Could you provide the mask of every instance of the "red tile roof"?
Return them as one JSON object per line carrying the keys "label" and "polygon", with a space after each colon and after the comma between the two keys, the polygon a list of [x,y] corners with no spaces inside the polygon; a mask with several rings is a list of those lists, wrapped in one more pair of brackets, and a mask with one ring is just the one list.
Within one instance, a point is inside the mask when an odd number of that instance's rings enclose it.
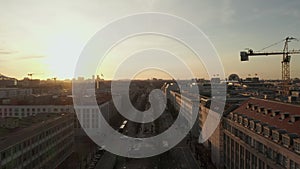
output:
{"label": "red tile roof", "polygon": [[[251,98],[246,101],[242,103],[240,107],[233,111],[235,113],[239,114],[243,114],[252,119],[261,121],[261,123],[265,123],[269,125],[269,126],[273,126],[279,129],[284,129],[289,133],[296,133],[299,137],[300,135],[300,119],[292,123],[290,122],[291,118],[291,116],[296,115],[300,115],[300,106],[296,105],[279,102],[273,101],[254,98]],[[260,109],[260,107],[264,107],[266,109],[277,110],[281,112],[273,117],[272,118],[272,113],[264,114],[263,112],[259,112],[256,110],[252,110],[251,108],[247,108],[248,104],[257,105]],[[281,113],[285,113],[286,112],[290,113],[288,117],[282,120],[281,117]]]}

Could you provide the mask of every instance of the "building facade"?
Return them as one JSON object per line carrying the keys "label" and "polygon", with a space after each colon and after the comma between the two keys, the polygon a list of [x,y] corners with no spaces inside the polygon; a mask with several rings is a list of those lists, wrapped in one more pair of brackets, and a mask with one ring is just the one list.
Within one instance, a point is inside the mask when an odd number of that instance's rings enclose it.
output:
{"label": "building facade", "polygon": [[243,103],[240,107],[230,113],[228,116],[224,117],[223,123],[224,133],[223,137],[224,159],[224,168],[233,169],[300,169],[300,106],[273,101],[251,98]]}
{"label": "building facade", "polygon": [[35,116],[25,118],[19,121],[19,127],[14,131],[10,132],[6,134],[1,131],[0,134],[0,169],[36,169],[51,169],[55,168],[70,155],[73,151],[74,136],[73,123],[73,114],[40,114]]}
{"label": "building facade", "polygon": [[21,118],[30,116],[42,113],[74,113],[74,109],[72,105],[0,105],[0,118],[9,117],[14,117]]}
{"label": "building facade", "polygon": [[32,89],[27,89],[23,88],[25,89],[19,88],[0,88],[0,99],[5,98],[10,98],[19,97],[28,96],[32,94]]}

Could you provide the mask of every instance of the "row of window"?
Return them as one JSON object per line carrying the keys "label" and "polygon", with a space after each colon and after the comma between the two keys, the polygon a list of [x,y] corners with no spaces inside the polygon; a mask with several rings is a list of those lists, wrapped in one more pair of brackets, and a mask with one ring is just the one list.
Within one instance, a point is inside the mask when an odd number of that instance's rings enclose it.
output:
{"label": "row of window", "polygon": [[253,154],[248,151],[247,149],[242,146],[237,142],[230,138],[229,136],[225,135],[224,136],[224,157],[225,169],[257,169],[255,168],[259,167],[259,169],[271,168],[271,167],[267,165],[267,168],[264,161],[258,158]]}
{"label": "row of window", "polygon": [[230,119],[259,134],[263,135],[264,137],[272,139],[275,142],[288,148],[293,148],[296,153],[300,153],[300,140],[298,135],[297,134],[287,133],[287,131],[282,129],[277,129],[276,127],[267,125],[267,124],[260,123],[260,121],[249,118],[244,115],[239,115],[235,113],[231,113],[230,115]]}
{"label": "row of window", "polygon": [[[35,154],[31,151],[28,152],[24,154],[18,158],[14,159],[2,166],[3,169],[12,169],[20,167],[29,169],[39,167],[39,168],[49,160],[49,159],[54,158],[61,158],[66,151],[70,151],[72,148],[73,144],[72,139],[73,139],[73,135],[67,135],[63,138],[59,139],[56,140],[56,142],[52,142],[48,147],[41,147],[39,151],[38,152],[42,154],[37,154],[37,151]],[[58,162],[58,160],[57,160],[53,162]],[[31,159],[30,161],[28,160]]]}
{"label": "row of window", "polygon": [[35,111],[41,112],[52,111],[50,110],[55,111],[68,111],[71,109],[67,108],[0,108],[0,112],[25,112],[25,111],[30,112],[37,112]]}
{"label": "row of window", "polygon": [[27,147],[31,147],[31,149],[34,144],[39,144],[39,146],[43,145],[41,144],[46,137],[48,138],[48,136],[53,138],[47,139],[49,141],[53,140],[53,143],[57,138],[62,137],[66,134],[67,134],[73,130],[73,125],[72,120],[67,121],[69,122],[64,122],[53,127],[37,135],[33,136],[14,146],[4,150],[1,153],[1,161],[2,161],[11,156],[15,154],[20,151],[24,151]]}
{"label": "row of window", "polygon": [[[283,166],[281,167],[287,168],[287,164],[288,158],[280,153],[274,150],[266,145],[263,144],[259,141],[254,139],[245,133],[225,122],[224,127],[224,129],[228,131],[233,135],[238,138],[242,141],[250,146],[254,149],[261,153],[266,157],[273,161],[277,164]],[[225,134],[224,138],[224,142],[226,145],[225,140],[229,138]],[[296,167],[300,165],[294,162]]]}

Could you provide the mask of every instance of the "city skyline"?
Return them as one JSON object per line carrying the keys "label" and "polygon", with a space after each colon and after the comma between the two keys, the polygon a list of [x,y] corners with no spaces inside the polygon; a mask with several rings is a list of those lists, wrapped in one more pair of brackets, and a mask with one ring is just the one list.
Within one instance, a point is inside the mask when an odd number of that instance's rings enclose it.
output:
{"label": "city skyline", "polygon": [[[188,3],[183,3],[179,1],[126,1],[122,2],[112,1],[92,1],[88,4],[82,1],[70,2],[55,1],[42,3],[32,0],[24,2],[10,1],[1,4],[0,24],[4,26],[0,29],[0,61],[1,73],[21,79],[29,73],[34,73],[34,77],[44,79],[51,77],[62,79],[72,78],[77,59],[88,40],[101,28],[114,20],[123,16],[152,11],[171,14],[184,18],[194,24],[206,34],[216,49],[223,63],[226,76],[235,73],[243,77],[256,74],[263,79],[281,79],[281,56],[256,58],[246,63],[240,62],[239,52],[249,47],[255,50],[259,50],[288,36],[300,38],[300,34],[297,30],[300,25],[299,0],[284,2],[275,0],[271,2],[249,1],[236,2],[228,0],[209,2],[192,1]],[[117,62],[120,53],[124,54],[132,52],[123,48],[121,43],[118,52],[112,53],[119,55],[116,59],[108,55],[108,66],[101,70],[107,80],[112,78],[112,72],[109,67]],[[145,39],[151,42],[155,41],[147,36],[143,39],[137,38],[124,42],[123,46],[129,45],[136,50],[148,45],[141,42]],[[291,78],[300,77],[300,57],[294,55],[291,62]],[[196,63],[193,72],[199,77],[207,78],[207,72]],[[161,45],[168,42],[171,51],[177,48],[169,39],[158,39],[156,45]],[[283,49],[283,43],[281,43],[266,51],[277,51]],[[300,42],[290,43],[290,49],[300,49]],[[189,52],[182,48],[177,53],[182,53],[184,57],[191,57]],[[162,58],[162,62],[167,62]],[[265,66],[266,61],[269,66]],[[161,78],[158,74],[156,78]]]}
{"label": "city skyline", "polygon": [[10,0],[0,2],[0,169],[7,169],[156,169],[257,169],[300,169],[300,0],[294,0],[216,0],[212,1],[196,0],[185,1],[179,0],[82,0],[48,1],[28,0],[24,1]]}

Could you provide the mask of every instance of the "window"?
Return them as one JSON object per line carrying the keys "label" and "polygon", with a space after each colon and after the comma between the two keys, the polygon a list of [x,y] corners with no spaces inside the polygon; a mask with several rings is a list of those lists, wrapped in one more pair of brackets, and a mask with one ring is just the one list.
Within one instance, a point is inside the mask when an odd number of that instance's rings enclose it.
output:
{"label": "window", "polygon": [[6,154],[7,153],[3,152],[1,154],[1,160],[4,160],[6,158]]}
{"label": "window", "polygon": [[241,116],[239,116],[238,121],[241,125],[243,121],[243,117]]}
{"label": "window", "polygon": [[300,169],[300,165],[297,163],[291,160],[290,161],[290,169]]}
{"label": "window", "polygon": [[244,118],[243,123],[244,126],[247,127],[248,127],[248,119],[246,118]]}
{"label": "window", "polygon": [[300,155],[300,140],[298,139],[294,141],[294,148],[295,152],[299,153]]}
{"label": "window", "polygon": [[253,130],[255,129],[255,122],[254,121],[250,121],[250,129]]}
{"label": "window", "polygon": [[261,133],[262,132],[262,128],[261,124],[257,124],[256,131],[257,133]]}
{"label": "window", "polygon": [[273,131],[272,133],[272,137],[273,141],[278,142],[280,140],[279,135],[280,135],[278,131]]}
{"label": "window", "polygon": [[236,123],[238,119],[238,115],[236,114],[234,114],[234,120]]}
{"label": "window", "polygon": [[265,137],[269,137],[270,135],[270,129],[266,126],[265,128],[264,126],[264,130],[263,133]]}
{"label": "window", "polygon": [[292,160],[290,160],[290,169],[295,169],[295,162]]}
{"label": "window", "polygon": [[290,145],[290,137],[287,135],[283,135],[282,138],[283,145],[286,147],[289,147]]}
{"label": "window", "polygon": [[281,153],[277,153],[276,163],[284,167],[286,167],[287,161],[286,163],[287,158],[283,155]]}
{"label": "window", "polygon": [[232,121],[233,119],[233,113],[231,112],[229,116]]}

